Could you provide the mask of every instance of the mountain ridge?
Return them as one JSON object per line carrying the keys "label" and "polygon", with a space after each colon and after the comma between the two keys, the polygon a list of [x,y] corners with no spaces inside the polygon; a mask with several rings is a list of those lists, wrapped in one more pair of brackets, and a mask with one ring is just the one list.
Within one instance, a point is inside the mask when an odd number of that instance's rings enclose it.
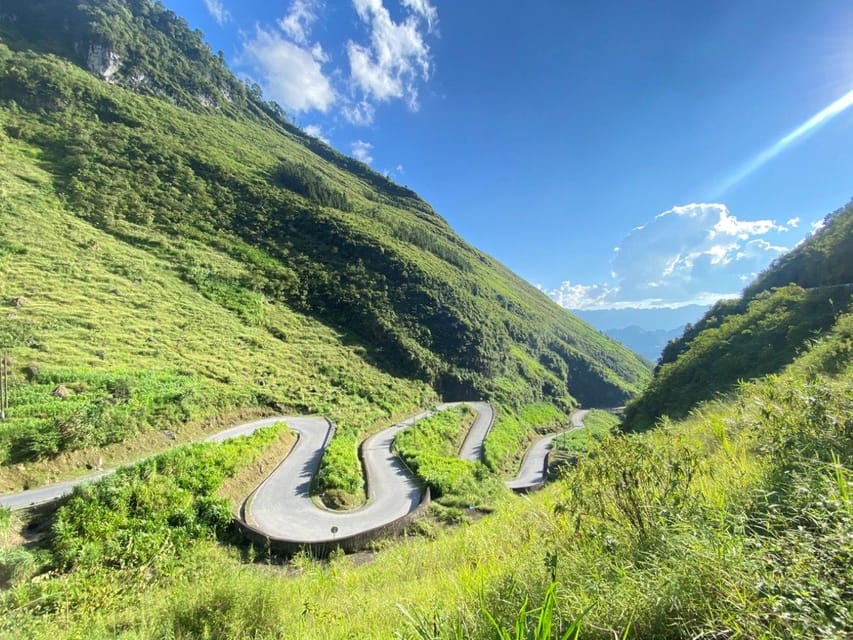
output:
{"label": "mountain ridge", "polygon": [[668,343],[662,353],[649,386],[626,409],[625,425],[633,431],[650,428],[663,414],[675,418],[683,417],[700,402],[731,391],[741,379],[751,379],[774,373],[794,361],[809,342],[832,329],[839,317],[850,311],[853,298],[853,242],[853,201],[825,217],[823,226],[799,245],[779,258],[746,287],[740,298],[719,301],[695,324],[687,326],[682,336]]}
{"label": "mountain ridge", "polygon": [[[429,401],[423,383],[448,400],[478,396],[517,406],[545,398],[567,409],[577,403],[619,405],[649,379],[647,366],[628,350],[590,328],[493,259],[465,242],[418,195],[299,131],[253,89],[240,84],[185,23],[156,3],[112,1],[74,5],[63,0],[6,3],[0,26],[0,117],[10,171],[6,188],[25,193],[33,184],[42,208],[36,212],[25,198],[8,202],[6,214],[21,224],[4,226],[3,297],[38,299],[38,289],[51,290],[50,314],[30,304],[15,311],[2,345],[19,364],[14,371],[15,393],[38,395],[25,417],[16,412],[5,446],[52,455],[66,446],[92,446],[107,437],[92,422],[116,411],[97,403],[106,401],[127,409],[136,401],[134,385],[157,385],[141,371],[131,374],[128,392],[113,377],[117,361],[135,364],[137,348],[150,368],[182,368],[187,375],[169,383],[196,386],[223,397],[220,410],[244,403],[318,410],[339,398],[341,428],[328,456],[348,459],[348,477],[328,482],[353,492],[358,482],[355,443],[374,420]],[[190,299],[216,322],[195,325],[216,337],[191,358],[177,348],[190,335],[178,333],[177,313],[156,304],[164,331],[123,344],[102,315],[125,317],[136,303],[137,313],[146,313],[145,303],[126,293],[142,288],[151,293],[147,280],[157,281],[171,299]],[[281,367],[270,365],[270,374],[246,373],[261,348],[293,358],[298,341],[295,326],[322,337],[336,363],[360,359],[363,364],[322,365],[312,386],[308,370],[290,379]],[[34,276],[34,259],[49,272],[66,273],[88,253],[92,280],[58,288]],[[234,84],[231,102],[205,106],[194,90],[221,76]],[[143,431],[177,403],[165,391],[128,423]],[[73,416],[49,397],[51,380],[76,390],[86,408]],[[41,228],[56,257],[52,259],[21,242],[28,228]],[[112,256],[133,249],[134,267],[97,253],[107,246]],[[89,65],[88,54],[96,46],[112,70],[107,82],[104,65]],[[236,339],[244,353],[234,355],[233,373],[222,346]],[[79,345],[66,345],[61,326],[77,326]],[[113,297],[91,289],[119,277]],[[78,230],[64,235],[55,222],[70,214],[78,222],[63,223]],[[203,410],[195,404],[175,420],[196,419]],[[374,404],[363,418],[353,415],[359,403]],[[79,348],[106,342],[111,349]],[[25,366],[42,370],[28,379]]]}

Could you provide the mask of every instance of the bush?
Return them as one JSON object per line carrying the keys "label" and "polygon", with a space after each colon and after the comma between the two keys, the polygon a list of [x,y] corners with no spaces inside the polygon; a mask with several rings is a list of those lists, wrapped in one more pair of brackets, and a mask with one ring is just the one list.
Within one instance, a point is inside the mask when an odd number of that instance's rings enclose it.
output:
{"label": "bush", "polygon": [[474,418],[474,413],[470,407],[462,405],[432,415],[419,421],[396,436],[394,446],[398,454],[415,473],[429,485],[433,498],[438,498],[443,504],[464,506],[481,505],[490,501],[498,490],[500,485],[484,465],[458,458],[458,451]]}
{"label": "bush", "polygon": [[167,560],[179,555],[194,539],[223,537],[232,521],[228,501],[214,496],[215,491],[240,468],[255,459],[282,430],[282,425],[260,430],[249,436],[218,443],[202,443],[183,446],[130,467],[122,468],[113,475],[92,484],[83,485],[75,490],[67,503],[58,510],[54,523],[51,547],[57,562],[64,567],[104,564],[113,567],[133,567]]}

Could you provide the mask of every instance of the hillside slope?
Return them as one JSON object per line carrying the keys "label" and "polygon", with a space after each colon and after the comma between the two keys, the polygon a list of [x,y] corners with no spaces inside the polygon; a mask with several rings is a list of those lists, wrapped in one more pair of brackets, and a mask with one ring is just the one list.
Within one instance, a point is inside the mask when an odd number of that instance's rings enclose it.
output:
{"label": "hillside slope", "polygon": [[374,420],[442,396],[450,400],[480,396],[518,405],[544,398],[560,404],[619,404],[646,384],[648,369],[633,353],[587,326],[485,254],[466,243],[417,195],[297,130],[255,88],[242,85],[181,18],[147,0],[72,3],[68,0],[14,0],[4,3],[0,23],[0,139],[6,193],[0,213],[0,296],[10,308],[0,338],[14,362],[12,419],[4,428],[5,462],[56,455],[60,451],[117,441],[153,426],[170,427],[241,406],[283,406],[328,413],[343,423],[331,455],[348,458],[352,474],[329,484],[353,490],[358,469],[354,442]]}
{"label": "hillside slope", "polygon": [[807,342],[832,328],[840,314],[849,311],[853,294],[853,203],[826,217],[823,228],[773,264],[745,289],[742,298],[717,302],[696,325],[687,327],[683,335],[666,346],[648,388],[627,407],[625,425],[632,430],[649,428],[660,416],[683,417],[700,402],[735,388],[739,380],[754,378],[779,371],[807,347]]}

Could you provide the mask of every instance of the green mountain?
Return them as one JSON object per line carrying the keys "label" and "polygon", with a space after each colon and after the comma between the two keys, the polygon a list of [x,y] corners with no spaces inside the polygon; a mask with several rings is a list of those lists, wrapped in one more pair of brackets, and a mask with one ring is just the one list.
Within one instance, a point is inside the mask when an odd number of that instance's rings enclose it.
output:
{"label": "green mountain", "polygon": [[483,396],[514,407],[544,399],[561,405],[620,404],[644,386],[650,374],[641,359],[562,309],[502,265],[463,241],[431,207],[412,192],[300,131],[256,87],[243,85],[185,22],[159,4],[141,0],[9,0],[0,9],[0,239],[0,299],[6,302],[0,338],[13,363],[10,416],[0,432],[0,450],[6,464],[52,457],[198,421],[239,408],[255,406],[326,413],[340,423],[324,484],[352,492],[360,481],[354,442],[376,422],[436,400]]}
{"label": "green mountain", "polygon": [[[319,478],[323,488],[355,492],[361,477],[354,442],[380,423],[446,396],[479,393],[501,403],[484,455],[491,469],[504,468],[528,427],[562,419],[553,404],[617,402],[641,387],[649,375],[637,359],[569,315],[492,260],[466,244],[418,196],[299,132],[254,89],[239,84],[185,24],[157,4],[3,0],[0,13],[0,353],[7,352],[11,377],[9,419],[0,423],[0,490],[104,457],[105,465],[200,434],[200,422],[247,408],[327,414],[339,425]],[[853,313],[849,312],[851,213],[850,206],[827,219],[827,227],[764,273],[740,301],[721,303],[668,348],[648,394],[629,410],[658,417],[650,402],[693,404],[765,369],[779,372],[746,382],[687,417],[641,433],[611,433],[606,415],[562,443],[575,463],[539,493],[493,495],[495,511],[484,517],[439,505],[403,539],[383,541],[380,552],[317,561],[302,553],[285,565],[266,548],[233,539],[228,498],[242,498],[293,441],[281,428],[225,443],[176,447],[83,491],[52,514],[0,511],[0,638],[65,638],[445,638],[546,637],[613,638],[847,638],[853,636],[850,537],[853,508]],[[419,447],[456,450],[456,425],[435,423]],[[487,487],[495,478],[479,466],[454,478]]]}
{"label": "green mountain", "polygon": [[733,389],[739,380],[755,378],[779,371],[806,348],[806,343],[832,328],[839,315],[850,310],[853,283],[853,202],[825,218],[823,227],[800,245],[780,258],[747,287],[739,299],[719,301],[694,325],[687,327],[681,337],[666,344],[648,388],[627,406],[625,426],[633,430],[650,428],[660,416],[683,417],[700,402]]}

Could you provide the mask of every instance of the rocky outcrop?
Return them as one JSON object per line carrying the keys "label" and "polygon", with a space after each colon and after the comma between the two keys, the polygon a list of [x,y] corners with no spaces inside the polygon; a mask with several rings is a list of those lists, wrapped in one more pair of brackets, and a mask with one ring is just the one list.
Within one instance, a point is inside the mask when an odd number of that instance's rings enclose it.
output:
{"label": "rocky outcrop", "polygon": [[114,82],[114,79],[121,66],[121,58],[118,53],[105,44],[92,43],[89,47],[87,58],[87,67],[89,71],[97,75],[102,79],[108,82]]}

